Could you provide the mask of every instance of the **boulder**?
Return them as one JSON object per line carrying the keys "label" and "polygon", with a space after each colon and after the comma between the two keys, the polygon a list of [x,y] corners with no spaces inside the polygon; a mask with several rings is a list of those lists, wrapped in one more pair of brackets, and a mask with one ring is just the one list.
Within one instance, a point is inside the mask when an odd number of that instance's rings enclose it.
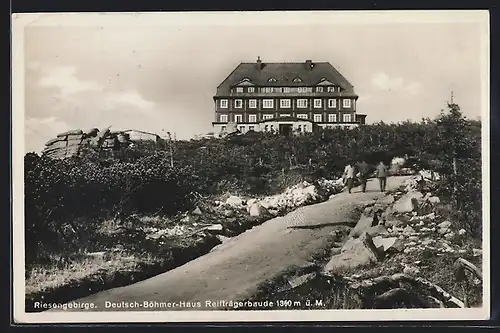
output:
{"label": "boulder", "polygon": [[403,233],[407,235],[408,235],[412,234],[416,232],[414,228],[409,225],[408,225],[403,229]]}
{"label": "boulder", "polygon": [[394,203],[395,199],[393,195],[387,195],[377,200],[377,203],[382,204],[390,204]]}
{"label": "boulder", "polygon": [[404,270],[403,268],[403,272],[404,274],[413,275],[417,275],[421,272],[420,271],[418,268],[411,266],[405,266]]}
{"label": "boulder", "polygon": [[373,226],[373,217],[365,216],[367,215],[362,214],[356,225],[351,231],[349,234],[350,237],[357,237],[361,235],[365,230]]}
{"label": "boulder", "polygon": [[259,203],[255,203],[249,208],[249,212],[250,216],[261,216],[265,214],[269,214],[269,211]]}
{"label": "boulder", "polygon": [[332,249],[331,247],[330,254],[331,255],[333,256],[341,253],[341,248],[337,247],[333,247]]}
{"label": "boulder", "polygon": [[231,237],[227,237],[223,235],[218,234],[217,236],[216,234],[216,238],[222,243],[223,243],[229,240],[230,238]]}
{"label": "boulder", "polygon": [[396,251],[401,251],[403,250],[404,246],[401,240],[396,237],[388,237],[386,238],[379,236],[372,238],[372,240],[375,246],[379,252],[384,253],[392,249]]}
{"label": "boulder", "polygon": [[426,201],[432,204],[437,204],[441,202],[439,198],[440,197],[435,196],[431,196],[426,199]]}
{"label": "boulder", "polygon": [[373,237],[386,234],[388,233],[388,231],[384,225],[378,224],[380,225],[373,226],[366,229],[366,232],[372,237]]}
{"label": "boulder", "polygon": [[411,212],[416,208],[418,207],[418,200],[422,198],[423,197],[422,193],[417,191],[412,191],[414,192],[409,192],[402,196],[393,206],[393,210],[400,213],[406,213]]}
{"label": "boulder", "polygon": [[311,273],[292,278],[287,281],[291,288],[296,288],[312,280],[317,276],[316,272],[313,272]]}
{"label": "boulder", "polygon": [[75,129],[77,130],[72,130],[62,133],[58,134],[57,137],[65,137],[69,135],[82,135],[83,133],[84,132],[80,129]]}
{"label": "boulder", "polygon": [[464,229],[460,229],[458,232],[459,235],[462,236],[466,234],[466,230]]}
{"label": "boulder", "polygon": [[438,228],[443,229],[447,229],[451,226],[451,222],[449,221],[445,221],[440,223],[437,225]]}
{"label": "boulder", "polygon": [[343,247],[341,253],[334,255],[326,265],[324,268],[324,274],[334,274],[349,270],[355,269],[361,266],[364,266],[378,261],[381,257],[371,238],[367,233],[363,233],[361,236],[355,239],[351,239],[351,244],[347,247]]}
{"label": "boulder", "polygon": [[223,226],[220,224],[213,224],[215,225],[211,225],[206,228],[206,230],[213,231],[219,231],[223,230]]}
{"label": "boulder", "polygon": [[243,205],[243,201],[240,197],[236,196],[231,196],[226,200],[226,204],[233,207],[240,207]]}
{"label": "boulder", "polygon": [[225,209],[223,213],[225,217],[232,217],[236,214],[235,213],[233,210],[227,209]]}
{"label": "boulder", "polygon": [[196,207],[196,208],[192,213],[196,215],[202,215],[202,212],[200,208],[198,207]]}

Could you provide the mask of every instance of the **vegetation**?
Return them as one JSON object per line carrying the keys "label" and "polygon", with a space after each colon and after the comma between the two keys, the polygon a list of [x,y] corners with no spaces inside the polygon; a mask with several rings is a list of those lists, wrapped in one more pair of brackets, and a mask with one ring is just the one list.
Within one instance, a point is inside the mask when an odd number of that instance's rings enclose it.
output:
{"label": "vegetation", "polygon": [[[362,158],[371,164],[383,160],[388,164],[393,157],[407,156],[407,162],[417,167],[435,170],[442,176],[438,195],[452,202],[457,221],[475,237],[480,237],[481,230],[481,123],[463,118],[458,105],[450,104],[448,110],[435,119],[423,119],[420,123],[406,122],[398,124],[377,123],[350,130],[338,128],[298,136],[286,137],[265,133],[252,133],[221,139],[209,139],[172,142],[172,149],[158,150],[145,147],[128,151],[115,158],[104,158],[96,152],[90,152],[83,157],[64,160],[54,160],[32,153],[25,155],[25,212],[26,266],[38,265],[54,257],[69,256],[82,251],[98,251],[119,240],[98,232],[106,221],[113,220],[123,224],[133,214],[141,216],[161,216],[166,219],[180,212],[194,208],[199,196],[215,196],[225,193],[254,195],[275,193],[301,180],[313,181],[320,177],[335,178],[340,176],[347,161]],[[126,233],[120,244],[135,242],[133,235]]]}

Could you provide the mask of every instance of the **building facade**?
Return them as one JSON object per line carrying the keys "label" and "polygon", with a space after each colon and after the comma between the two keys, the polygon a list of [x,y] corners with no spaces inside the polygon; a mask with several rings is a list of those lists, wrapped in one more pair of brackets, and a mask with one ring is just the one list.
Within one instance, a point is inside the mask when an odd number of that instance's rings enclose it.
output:
{"label": "building facade", "polygon": [[351,128],[365,123],[366,115],[357,114],[356,107],[358,96],[354,91],[353,85],[345,78],[328,62],[314,62],[310,60],[300,63],[264,63],[259,59],[254,63],[240,63],[217,88],[217,94],[213,97],[215,105],[215,118],[213,123],[214,133],[223,133],[235,127],[241,132],[254,131],[278,131],[286,134],[294,132],[310,132],[322,128],[332,128],[336,126],[342,126]]}

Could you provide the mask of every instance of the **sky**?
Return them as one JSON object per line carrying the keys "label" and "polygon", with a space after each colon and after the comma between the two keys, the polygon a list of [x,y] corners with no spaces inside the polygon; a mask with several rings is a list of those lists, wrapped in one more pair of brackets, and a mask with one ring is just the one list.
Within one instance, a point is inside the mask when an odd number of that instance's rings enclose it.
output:
{"label": "sky", "polygon": [[111,127],[111,129],[135,129],[154,132],[163,135],[167,132],[175,133],[177,139],[189,139],[195,135],[210,132],[214,114],[213,96],[217,87],[240,62],[254,62],[259,55],[263,62],[276,62],[329,61],[354,85],[358,97],[357,113],[367,114],[367,122],[394,122],[434,117],[444,108],[453,90],[455,100],[467,117],[477,119],[481,114],[481,80],[480,25],[474,22],[440,23],[414,22],[391,24],[371,24],[358,20],[348,24],[337,24],[322,20],[314,24],[296,24],[292,21],[276,24],[261,23],[249,25],[231,25],[214,22],[193,24],[89,25],[28,25],[24,30],[24,83],[25,151],[41,151],[46,141],[67,130]]}

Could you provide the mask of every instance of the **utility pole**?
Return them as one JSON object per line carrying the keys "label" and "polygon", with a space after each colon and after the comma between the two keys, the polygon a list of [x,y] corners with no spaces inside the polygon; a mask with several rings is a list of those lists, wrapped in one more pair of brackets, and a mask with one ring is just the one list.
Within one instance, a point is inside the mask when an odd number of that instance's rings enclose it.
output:
{"label": "utility pole", "polygon": [[171,133],[169,132],[167,132],[169,140],[170,157],[170,165],[173,169],[173,153],[172,140]]}

